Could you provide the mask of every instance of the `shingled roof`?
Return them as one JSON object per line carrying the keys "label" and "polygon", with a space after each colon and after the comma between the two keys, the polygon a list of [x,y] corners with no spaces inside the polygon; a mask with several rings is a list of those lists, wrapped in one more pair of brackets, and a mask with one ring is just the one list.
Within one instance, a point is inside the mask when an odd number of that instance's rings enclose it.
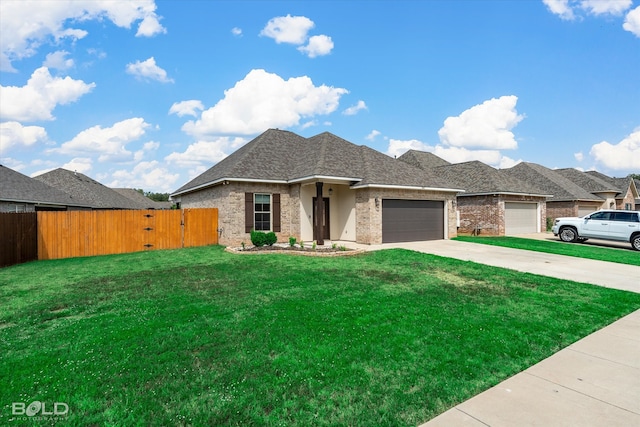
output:
{"label": "shingled roof", "polygon": [[636,180],[629,176],[622,178],[618,178],[610,177],[599,172],[595,171],[589,171],[585,173],[587,174],[609,183],[610,185],[618,191],[616,198],[624,198],[626,195],[629,188],[631,187],[636,196],[640,190],[640,181]]}
{"label": "shingled roof", "polygon": [[146,209],[170,209],[173,204],[170,202],[158,202],[151,199],[143,194],[137,190],[132,188],[111,188],[119,194],[133,201],[138,205]]}
{"label": "shingled roof", "polygon": [[460,196],[469,196],[481,194],[523,194],[544,197],[550,197],[551,195],[541,190],[534,185],[530,183],[513,176],[510,176],[505,173],[479,161],[470,161],[466,162],[446,165],[433,168],[433,170],[438,176],[442,177],[456,186],[464,189],[466,193]]}
{"label": "shingled roof", "polygon": [[576,184],[582,188],[592,193],[609,192],[619,192],[619,191],[614,184],[597,176],[583,172],[574,168],[566,168],[562,169],[556,169],[555,172],[563,176]]}
{"label": "shingled roof", "polygon": [[508,176],[514,177],[531,184],[538,188],[544,192],[553,196],[550,202],[559,201],[597,201],[602,202],[602,198],[587,191],[555,171],[534,163],[522,162],[513,167],[501,170]]}
{"label": "shingled roof", "polygon": [[83,200],[79,200],[64,192],[50,186],[40,181],[27,176],[4,166],[0,164],[0,200],[10,202],[40,204],[57,206],[90,207],[90,204]]}
{"label": "shingled roof", "polygon": [[409,150],[401,155],[398,159],[424,170],[436,167],[450,165],[451,163],[432,153],[416,150]]}
{"label": "shingled roof", "polygon": [[431,172],[422,170],[365,146],[358,146],[326,131],[308,139],[289,131],[269,129],[203,173],[174,192],[174,196],[210,186],[225,180],[252,180],[260,182],[293,183],[311,179],[338,179],[350,184],[354,189],[370,186],[398,186],[440,189],[444,191],[459,191],[452,188],[444,181]]}
{"label": "shingled roof", "polygon": [[86,203],[95,208],[106,209],[146,209],[146,207],[142,206],[83,174],[77,172],[73,172],[59,168],[52,171],[33,177],[37,180],[66,193],[75,199],[82,200]]}

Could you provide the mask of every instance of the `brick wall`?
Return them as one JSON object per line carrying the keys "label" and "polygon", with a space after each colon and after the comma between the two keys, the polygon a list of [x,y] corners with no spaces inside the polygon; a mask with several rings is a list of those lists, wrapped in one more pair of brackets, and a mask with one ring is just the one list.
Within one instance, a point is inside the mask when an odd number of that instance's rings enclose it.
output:
{"label": "brick wall", "polygon": [[219,244],[229,246],[238,246],[243,242],[250,245],[250,234],[245,232],[245,192],[260,193],[279,193],[281,198],[281,231],[276,233],[279,242],[286,242],[290,236],[300,236],[300,206],[299,201],[300,185],[231,182],[226,185],[218,185],[195,192],[182,195],[180,199],[181,208],[216,207],[219,211]]}
{"label": "brick wall", "polygon": [[505,209],[505,203],[512,202],[532,202],[537,203],[540,210],[540,230],[546,230],[546,222],[547,210],[545,200],[539,197],[511,195],[498,195],[491,195],[467,196],[458,197],[458,209],[460,213],[460,225],[458,232],[462,234],[471,234],[476,227],[482,235],[504,236],[506,232]]}

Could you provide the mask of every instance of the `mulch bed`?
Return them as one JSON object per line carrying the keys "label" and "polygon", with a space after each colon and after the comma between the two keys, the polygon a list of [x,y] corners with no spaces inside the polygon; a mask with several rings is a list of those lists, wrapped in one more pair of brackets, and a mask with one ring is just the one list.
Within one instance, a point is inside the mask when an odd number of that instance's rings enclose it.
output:
{"label": "mulch bed", "polygon": [[360,249],[343,248],[337,247],[316,247],[315,249],[311,246],[306,246],[303,248],[297,245],[292,247],[290,246],[274,245],[272,246],[265,246],[259,247],[251,246],[247,246],[243,249],[242,247],[228,247],[224,250],[228,252],[240,254],[254,254],[277,253],[283,253],[296,255],[315,256],[335,256],[354,255],[364,252]]}

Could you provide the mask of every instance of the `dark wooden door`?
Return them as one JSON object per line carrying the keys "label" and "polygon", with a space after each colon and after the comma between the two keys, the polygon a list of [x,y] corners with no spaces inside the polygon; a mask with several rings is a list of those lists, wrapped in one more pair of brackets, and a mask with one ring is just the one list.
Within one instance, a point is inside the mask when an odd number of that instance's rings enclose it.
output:
{"label": "dark wooden door", "polygon": [[[330,239],[330,217],[329,213],[330,211],[329,198],[323,198],[324,205],[323,226],[323,239]],[[314,232],[313,239],[318,241],[318,237],[316,234],[316,228],[317,222],[316,213],[317,197],[313,197],[313,216]]]}

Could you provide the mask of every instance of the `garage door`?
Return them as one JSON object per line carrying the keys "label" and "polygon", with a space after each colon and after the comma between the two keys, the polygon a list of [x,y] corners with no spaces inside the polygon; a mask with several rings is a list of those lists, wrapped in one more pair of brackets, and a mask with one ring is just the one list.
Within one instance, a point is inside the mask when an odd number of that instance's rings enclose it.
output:
{"label": "garage door", "polygon": [[591,213],[597,211],[597,208],[589,206],[579,206],[578,209],[578,216],[581,217],[582,217]]}
{"label": "garage door", "polygon": [[538,225],[537,204],[533,203],[505,203],[505,235],[513,235],[530,233],[534,233],[538,232]]}
{"label": "garage door", "polygon": [[411,200],[383,199],[382,204],[382,243],[416,241],[444,239],[444,205],[443,201]]}

